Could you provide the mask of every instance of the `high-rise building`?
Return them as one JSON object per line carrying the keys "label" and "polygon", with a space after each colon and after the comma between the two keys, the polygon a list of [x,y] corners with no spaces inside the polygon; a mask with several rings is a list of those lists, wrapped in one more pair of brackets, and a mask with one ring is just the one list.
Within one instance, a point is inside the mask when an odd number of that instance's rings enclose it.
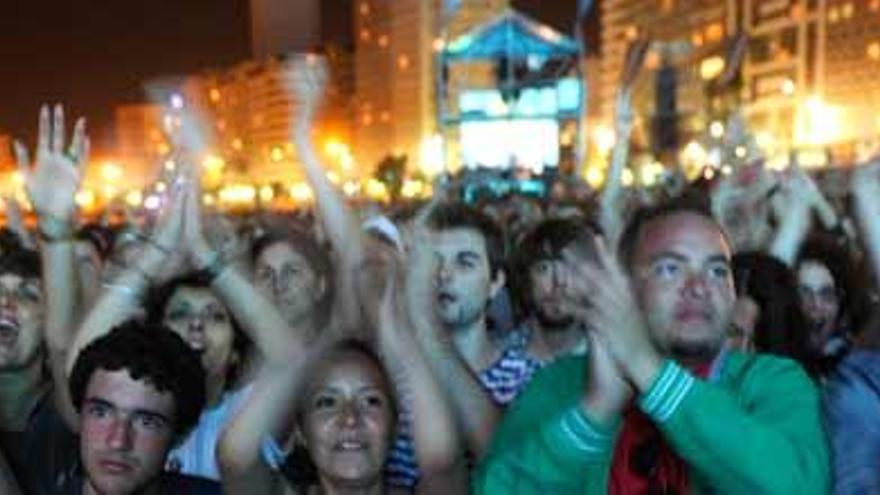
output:
{"label": "high-rise building", "polygon": [[118,106],[115,110],[115,118],[117,151],[116,155],[125,171],[126,182],[130,185],[144,185],[152,180],[162,158],[166,156],[170,149],[162,130],[162,109],[158,104],[129,104]]}
{"label": "high-rise building", "polygon": [[590,93],[599,99],[600,114],[607,125],[612,119],[616,94],[624,67],[627,50],[632,41],[642,38],[652,42],[636,87],[634,98],[638,110],[647,118],[653,117],[663,95],[657,95],[657,89],[663,87],[663,81],[657,81],[661,68],[673,69],[675,88],[674,101],[678,117],[678,127],[685,134],[704,125],[708,106],[706,95],[706,82],[719,73],[719,56],[723,60],[725,39],[735,28],[729,0],[606,0],[599,3],[601,30],[601,80],[596,84],[590,82],[592,88],[598,87],[601,91]]}
{"label": "high-rise building", "polygon": [[817,91],[829,107],[833,122],[827,127],[833,141],[840,143],[854,143],[866,138],[880,136],[880,119],[876,110],[880,105],[880,9],[880,0],[825,0],[819,3],[823,5],[825,14],[820,25],[825,34],[823,42],[818,46],[825,49],[821,60],[821,77]]}
{"label": "high-rise building", "polygon": [[290,52],[304,52],[313,50],[321,44],[321,18],[322,2],[318,0],[250,0],[251,39],[252,57],[258,60]]}
{"label": "high-rise building", "polygon": [[822,38],[823,16],[819,1],[802,2],[791,0],[775,2],[763,2],[759,0],[744,0],[735,5],[742,29],[749,39],[749,49],[743,68],[743,100],[745,113],[754,129],[758,129],[769,141],[762,144],[782,149],[787,149],[802,139],[798,135],[803,133],[801,105],[820,85],[822,76],[821,61],[824,55]]}
{"label": "high-rise building", "polygon": [[507,0],[486,0],[458,2],[458,8],[453,13],[443,9],[450,3],[440,0],[403,0],[391,2],[384,0],[356,0],[354,4],[355,68],[355,115],[354,128],[356,156],[361,169],[369,170],[388,154],[407,155],[410,168],[417,164],[423,146],[437,131],[435,106],[436,78],[435,55],[446,40],[453,38],[501,13],[508,4]]}
{"label": "high-rise building", "polygon": [[[227,68],[210,70],[178,80],[156,80],[148,86],[165,89],[153,91],[154,99],[166,106],[166,114],[161,118],[174,117],[174,107],[198,109],[201,125],[200,137],[213,158],[209,159],[206,166],[214,171],[214,176],[229,182],[288,183],[301,176],[291,132],[298,105],[286,87],[285,80],[292,70],[295,57],[306,57],[308,54],[291,54],[254,61],[247,61]],[[340,177],[357,175],[350,153],[352,115],[350,103],[353,85],[350,53],[340,47],[328,47],[323,54],[327,60],[331,76],[314,131],[314,136],[321,151],[331,142],[328,167],[339,168]]]}
{"label": "high-rise building", "polygon": [[16,167],[12,153],[12,137],[8,134],[0,133],[0,171],[5,170],[10,170]]}
{"label": "high-rise building", "polygon": [[642,112],[650,114],[655,101],[645,75],[651,76],[666,54],[679,69],[677,97],[682,127],[698,132],[709,124],[712,95],[706,80],[724,68],[724,57],[730,36],[739,31],[748,37],[748,43],[737,94],[743,112],[764,147],[783,151],[793,147],[817,145],[850,151],[858,141],[880,135],[880,119],[873,110],[880,102],[880,79],[876,78],[880,65],[880,0],[607,0],[600,3],[602,28],[602,67],[601,94],[604,120],[610,122],[614,101],[614,95],[628,42],[642,36],[654,41],[635,101]]}

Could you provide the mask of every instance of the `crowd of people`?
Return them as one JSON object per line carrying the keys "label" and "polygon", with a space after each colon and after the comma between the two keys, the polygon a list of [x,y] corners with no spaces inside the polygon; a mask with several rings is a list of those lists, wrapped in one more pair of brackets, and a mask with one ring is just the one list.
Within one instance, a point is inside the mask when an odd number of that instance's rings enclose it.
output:
{"label": "crowd of people", "polygon": [[851,173],[851,187],[831,193],[821,178],[795,166],[780,174],[764,168],[760,157],[713,181],[674,182],[649,191],[621,186],[632,116],[626,87],[617,101],[617,133],[606,188],[591,194],[585,186],[560,183],[545,199],[517,195],[468,203],[461,200],[454,184],[437,185],[431,200],[415,204],[355,205],[327,178],[310,136],[328,74],[319,59],[302,59],[286,83],[300,105],[291,134],[317,203],[312,211],[229,216],[203,208],[199,171],[185,145],[174,151],[177,169],[157,215],[110,227],[78,217],[75,198],[90,152],[85,122],[77,120],[69,144],[62,107],[42,108],[35,154],[16,142],[15,151],[37,226],[29,230],[11,215],[0,241],[0,492],[11,494],[441,494],[880,493],[880,350],[876,290],[880,269],[880,159],[857,165]]}

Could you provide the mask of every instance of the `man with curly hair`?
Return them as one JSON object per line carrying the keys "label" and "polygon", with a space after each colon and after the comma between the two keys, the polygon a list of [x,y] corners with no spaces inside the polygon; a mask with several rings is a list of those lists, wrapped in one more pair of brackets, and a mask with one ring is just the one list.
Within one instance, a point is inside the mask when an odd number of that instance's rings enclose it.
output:
{"label": "man with curly hair", "polygon": [[219,485],[206,480],[163,471],[167,453],[197,422],[205,401],[205,374],[196,355],[179,336],[163,328],[154,328],[132,319],[85,347],[78,357],[71,373],[69,383],[71,397],[80,419],[80,475],[72,477],[61,493],[122,495],[127,494],[189,494],[220,493]]}

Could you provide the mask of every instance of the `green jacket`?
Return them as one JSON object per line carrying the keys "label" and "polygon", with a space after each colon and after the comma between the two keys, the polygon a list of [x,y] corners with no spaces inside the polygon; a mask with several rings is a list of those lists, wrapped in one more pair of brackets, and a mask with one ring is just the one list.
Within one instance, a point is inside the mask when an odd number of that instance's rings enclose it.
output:
{"label": "green jacket", "polygon": [[[694,493],[808,495],[829,493],[830,465],[827,441],[822,428],[819,391],[798,365],[786,359],[729,352],[723,362],[716,380],[711,383],[697,378],[669,360],[647,394],[639,398],[639,406],[657,424],[667,442],[688,465]],[[537,373],[528,387],[507,411],[491,443],[489,453],[476,470],[472,490],[477,495],[556,494],[606,494],[614,443],[620,425],[599,425],[590,421],[578,405],[585,388],[585,357],[563,359]]]}

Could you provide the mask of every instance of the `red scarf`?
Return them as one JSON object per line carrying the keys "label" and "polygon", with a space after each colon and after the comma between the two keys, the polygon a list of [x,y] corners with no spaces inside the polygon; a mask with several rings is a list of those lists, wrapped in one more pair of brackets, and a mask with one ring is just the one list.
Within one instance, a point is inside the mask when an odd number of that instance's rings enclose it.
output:
{"label": "red scarf", "polygon": [[[687,465],[664,440],[660,432],[650,419],[639,409],[631,406],[624,415],[623,426],[615,447],[610,474],[609,494],[614,495],[685,495],[690,492]],[[710,371],[711,363],[692,370],[698,377],[707,377]]]}

